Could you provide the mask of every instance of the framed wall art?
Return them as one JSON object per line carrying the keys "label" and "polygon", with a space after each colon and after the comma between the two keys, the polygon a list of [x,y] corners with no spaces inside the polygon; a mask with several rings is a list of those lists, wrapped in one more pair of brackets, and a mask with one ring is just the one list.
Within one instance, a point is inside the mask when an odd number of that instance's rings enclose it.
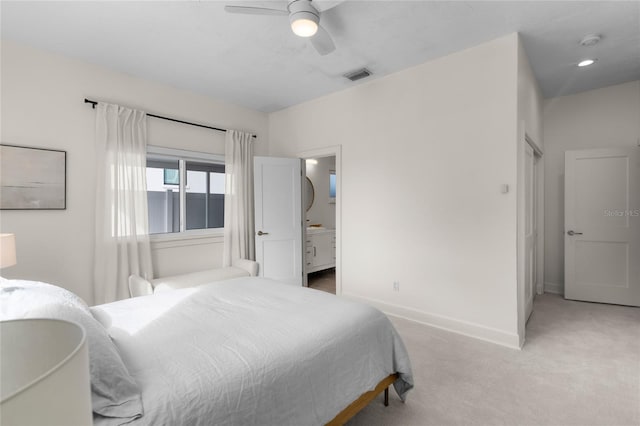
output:
{"label": "framed wall art", "polygon": [[15,210],[66,209],[66,151],[25,147],[4,144],[0,144],[0,210]]}

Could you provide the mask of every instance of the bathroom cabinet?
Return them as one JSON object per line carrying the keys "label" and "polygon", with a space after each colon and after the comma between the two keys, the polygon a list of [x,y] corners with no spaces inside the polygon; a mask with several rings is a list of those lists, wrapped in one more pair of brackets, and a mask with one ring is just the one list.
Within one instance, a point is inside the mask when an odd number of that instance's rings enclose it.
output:
{"label": "bathroom cabinet", "polygon": [[305,249],[305,265],[307,273],[315,272],[335,267],[336,261],[336,235],[335,230],[322,229],[318,230],[307,230]]}

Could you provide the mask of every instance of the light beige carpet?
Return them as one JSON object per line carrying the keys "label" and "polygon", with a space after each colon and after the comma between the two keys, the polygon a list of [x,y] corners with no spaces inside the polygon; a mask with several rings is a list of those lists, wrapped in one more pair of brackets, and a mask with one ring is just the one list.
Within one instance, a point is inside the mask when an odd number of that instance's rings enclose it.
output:
{"label": "light beige carpet", "polygon": [[390,391],[390,406],[385,408],[380,397],[349,422],[349,426],[364,425],[640,425],[640,308],[569,301],[555,295],[537,296],[533,314],[527,326],[527,340],[523,350],[518,351],[440,330],[402,319],[392,318],[409,351],[413,365],[416,387],[409,393],[406,405],[401,403],[394,390]]}

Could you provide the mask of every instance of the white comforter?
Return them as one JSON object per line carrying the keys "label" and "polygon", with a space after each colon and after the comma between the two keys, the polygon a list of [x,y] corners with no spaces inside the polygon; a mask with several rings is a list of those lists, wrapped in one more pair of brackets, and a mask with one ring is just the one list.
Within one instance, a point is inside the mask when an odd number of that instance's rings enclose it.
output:
{"label": "white comforter", "polygon": [[[410,362],[403,342],[386,316],[374,308],[311,289],[294,287],[265,279],[247,277],[91,307],[94,315],[107,329],[114,340],[130,372],[142,389],[144,416],[131,424],[139,425],[324,425],[364,392],[373,389],[377,383],[390,374],[400,372],[400,377],[393,385],[402,399],[413,386]],[[96,424],[114,424],[113,419],[96,419]]]}

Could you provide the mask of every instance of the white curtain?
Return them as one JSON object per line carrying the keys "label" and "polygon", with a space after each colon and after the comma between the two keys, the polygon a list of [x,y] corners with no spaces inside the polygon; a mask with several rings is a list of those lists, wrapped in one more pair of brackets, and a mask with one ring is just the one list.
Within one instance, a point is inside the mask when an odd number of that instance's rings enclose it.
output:
{"label": "white curtain", "polygon": [[254,238],[254,210],[253,177],[253,138],[251,134],[229,129],[226,133],[225,156],[225,177],[226,181],[224,223],[224,239],[223,266],[230,266],[235,259],[255,259]]}
{"label": "white curtain", "polygon": [[96,304],[105,303],[129,297],[128,278],[132,273],[148,279],[152,279],[152,267],[148,228],[148,218],[146,184],[146,150],[147,136],[146,113],[110,104],[98,103],[96,125],[96,214],[94,268],[94,296]]}

